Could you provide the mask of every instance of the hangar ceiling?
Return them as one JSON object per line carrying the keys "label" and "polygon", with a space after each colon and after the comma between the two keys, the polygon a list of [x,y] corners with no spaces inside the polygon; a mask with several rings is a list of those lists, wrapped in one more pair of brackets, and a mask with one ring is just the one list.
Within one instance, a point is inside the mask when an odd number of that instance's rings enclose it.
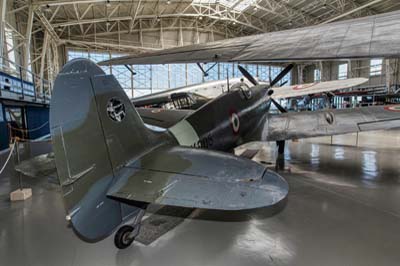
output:
{"label": "hangar ceiling", "polygon": [[393,11],[400,8],[400,2],[395,0],[199,0],[2,0],[0,7],[0,22],[1,66],[10,68],[10,63],[5,63],[3,59],[15,62],[37,79],[36,83],[42,83],[40,79],[45,78],[51,81],[58,72],[59,68],[66,60],[66,49],[107,50],[111,52],[136,53],[144,51],[218,40],[226,38],[294,28],[330,22],[343,19]]}
{"label": "hangar ceiling", "polygon": [[28,25],[30,11],[34,13],[34,20],[33,31],[39,32],[47,30],[52,38],[69,46],[89,47],[136,51],[144,49],[157,49],[225,38],[286,29],[329,22],[345,18],[362,16],[386,12],[398,9],[400,5],[399,1],[393,0],[276,0],[128,0],[56,0],[40,1],[18,0],[13,3],[12,9],[8,14],[15,12]]}

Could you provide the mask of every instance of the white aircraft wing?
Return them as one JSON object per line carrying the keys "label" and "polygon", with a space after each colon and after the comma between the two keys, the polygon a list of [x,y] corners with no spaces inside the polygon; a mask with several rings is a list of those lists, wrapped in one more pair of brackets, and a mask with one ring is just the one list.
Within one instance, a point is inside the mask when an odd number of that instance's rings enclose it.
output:
{"label": "white aircraft wing", "polygon": [[365,78],[351,78],[353,79],[340,80],[336,80],[317,83],[313,83],[297,85],[287,86],[278,87],[274,88],[274,94],[271,96],[275,99],[297,97],[333,91],[354,87],[363,84],[369,80]]}
{"label": "white aircraft wing", "polygon": [[400,32],[400,11],[394,12],[333,23],[306,27],[296,29],[267,33],[245,37],[234,38],[215,42],[186,46],[111,59],[100,63],[102,65],[145,64],[153,64],[207,62],[240,62],[257,63],[279,61],[299,61],[360,58],[385,57],[398,57],[400,53],[400,34],[393,34]]}

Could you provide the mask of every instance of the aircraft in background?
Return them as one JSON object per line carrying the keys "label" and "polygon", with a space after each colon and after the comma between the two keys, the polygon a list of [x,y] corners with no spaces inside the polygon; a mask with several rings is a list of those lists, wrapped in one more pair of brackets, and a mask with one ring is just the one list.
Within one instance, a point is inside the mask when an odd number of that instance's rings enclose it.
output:
{"label": "aircraft in background", "polygon": [[137,107],[152,107],[156,108],[158,107],[168,109],[197,109],[210,100],[227,91],[234,85],[243,82],[243,78],[234,78],[225,80],[212,81],[175,88],[143,96],[132,98],[132,103]]}
{"label": "aircraft in background", "polygon": [[[114,243],[119,248],[126,248],[133,242],[140,229],[140,222],[149,203],[182,207],[227,210],[245,210],[273,205],[285,198],[288,192],[288,184],[280,175],[248,159],[232,155],[232,150],[239,145],[252,141],[284,141],[289,139],[331,135],[371,130],[395,128],[400,127],[400,106],[379,106],[289,113],[272,97],[279,88],[272,88],[294,67],[290,64],[269,84],[260,84],[240,65],[239,70],[253,86],[249,87],[244,86],[220,95],[194,111],[188,110],[150,109],[147,119],[140,115],[114,77],[106,74],[95,64],[85,59],[76,59],[67,63],[56,79],[50,106],[50,128],[57,170],[68,219],[77,235],[87,242],[97,242],[115,232]],[[245,62],[311,60],[318,60],[342,58],[368,58],[380,56],[400,57],[400,49],[392,49],[400,44],[400,35],[391,34],[400,26],[400,11],[385,16],[381,15],[325,25],[320,25],[299,29],[240,38],[162,51],[117,59],[104,63],[143,64],[192,62]],[[165,120],[172,125],[161,131],[154,131],[145,126],[144,122],[156,125]],[[273,103],[281,113],[270,115],[269,110]],[[178,120],[177,111],[182,115]]]}
{"label": "aircraft in background", "polygon": [[[199,108],[210,100],[215,98],[222,94],[232,90],[241,89],[242,86],[246,90],[254,85],[246,79],[240,78],[235,78],[230,80],[225,80],[213,81],[172,89],[143,96],[131,99],[135,107],[145,107],[171,109],[187,109],[194,110]],[[287,86],[281,85],[276,88],[272,97],[276,100],[301,97],[305,100],[310,100],[313,95],[320,94],[327,94],[331,92],[358,86],[368,81],[366,78],[351,78],[353,79],[326,81],[322,82]],[[268,85],[268,83],[260,82],[260,84]]]}

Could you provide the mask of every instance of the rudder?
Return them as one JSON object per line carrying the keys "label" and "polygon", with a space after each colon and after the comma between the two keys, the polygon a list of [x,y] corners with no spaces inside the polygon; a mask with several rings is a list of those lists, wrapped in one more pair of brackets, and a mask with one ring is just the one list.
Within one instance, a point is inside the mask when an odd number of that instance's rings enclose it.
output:
{"label": "rudder", "polygon": [[58,173],[62,189],[65,206],[68,216],[76,233],[83,239],[90,242],[97,241],[106,237],[128,217],[135,214],[138,209],[115,201],[106,197],[106,193],[115,180],[115,172],[127,162],[134,159],[144,152],[146,148],[156,143],[156,136],[148,132],[142,121],[123,90],[113,76],[107,75],[96,65],[88,60],[80,59],[68,62],[56,79],[50,107],[50,121],[53,146]]}

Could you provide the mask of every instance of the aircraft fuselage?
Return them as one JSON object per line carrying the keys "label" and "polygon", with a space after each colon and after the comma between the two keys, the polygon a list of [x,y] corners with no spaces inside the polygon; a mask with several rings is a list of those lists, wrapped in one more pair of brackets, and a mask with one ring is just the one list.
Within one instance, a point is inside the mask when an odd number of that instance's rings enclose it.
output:
{"label": "aircraft fuselage", "polygon": [[267,119],[268,112],[271,104],[265,85],[255,86],[247,90],[237,90],[222,94],[199,109],[169,129],[169,131],[175,138],[180,145],[224,151],[231,151],[237,146],[247,141],[255,132],[260,130]]}

